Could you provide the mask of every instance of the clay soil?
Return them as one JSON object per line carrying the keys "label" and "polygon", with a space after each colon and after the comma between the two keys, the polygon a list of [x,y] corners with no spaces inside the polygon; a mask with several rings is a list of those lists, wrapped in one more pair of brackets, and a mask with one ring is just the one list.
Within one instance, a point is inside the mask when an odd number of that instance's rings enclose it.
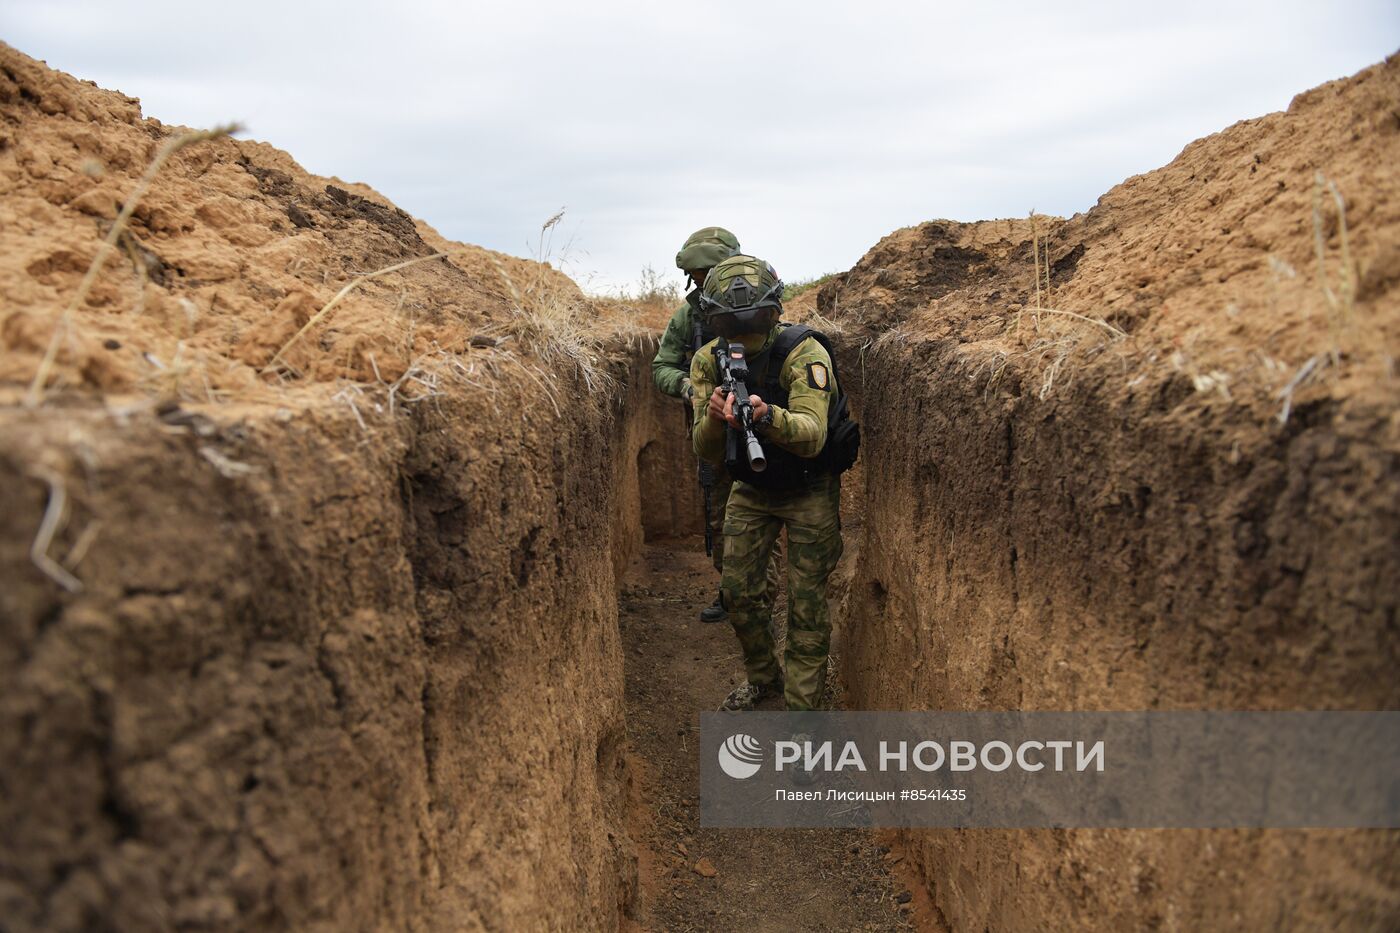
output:
{"label": "clay soil", "polygon": [[[700,624],[695,613],[714,596],[715,573],[695,538],[650,541],[626,577],[619,605],[625,657],[628,735],[633,751],[630,826],[638,846],[640,894],[636,923],[645,930],[688,931],[774,930],[778,931],[931,929],[926,912],[897,871],[906,858],[890,841],[865,830],[717,830],[698,827],[698,711],[713,709],[742,677],[742,661],[729,626]],[[783,616],[781,600],[776,618],[781,631]]]}
{"label": "clay soil", "polygon": [[[222,138],[181,149],[157,176],[84,301],[62,317],[125,200],[159,148],[183,130],[143,116],[138,101],[53,70],[0,43],[0,766],[0,927],[7,929],[480,929],[607,926],[628,909],[635,885],[623,814],[621,652],[616,629],[615,572],[638,542],[636,461],[649,432],[641,397],[591,402],[590,386],[632,384],[625,356],[642,348],[619,338],[615,354],[575,338],[607,313],[549,266],[447,241],[364,185],[311,175],[269,144]],[[48,347],[58,349],[39,405],[21,403]],[[368,280],[364,274],[440,252],[449,255]],[[498,417],[506,393],[517,418]],[[295,338],[342,291],[343,299]]]}
{"label": "clay soil", "polygon": [[[1397,709],[1400,644],[1400,375],[1400,56],[1297,96],[1287,111],[1246,120],[1187,146],[1171,164],[1116,185],[1083,215],[961,223],[935,220],[892,233],[805,303],[806,310],[845,335],[846,356],[861,373],[866,508],[858,563],[843,607],[844,674],[860,709]],[[1104,928],[1395,929],[1400,922],[1400,846],[1396,831],[910,831],[904,837],[941,914],[954,929]]]}

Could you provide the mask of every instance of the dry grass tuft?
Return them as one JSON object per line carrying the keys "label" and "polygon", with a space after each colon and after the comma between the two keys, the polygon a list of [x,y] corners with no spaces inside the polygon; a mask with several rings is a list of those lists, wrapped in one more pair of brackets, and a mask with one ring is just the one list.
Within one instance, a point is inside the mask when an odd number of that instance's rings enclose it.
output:
{"label": "dry grass tuft", "polygon": [[[1341,343],[1344,332],[1351,328],[1355,320],[1356,271],[1351,257],[1344,201],[1336,185],[1318,171],[1315,176],[1312,216],[1318,280],[1326,302],[1328,330],[1331,343],[1330,350],[1333,368],[1341,365]],[[1340,268],[1337,289],[1332,287],[1327,269],[1324,226],[1324,197],[1329,194],[1335,206],[1340,246]]]}
{"label": "dry grass tuft", "polygon": [[578,295],[564,288],[547,287],[541,290],[528,292],[526,302],[514,304],[511,318],[504,329],[504,335],[532,353],[548,368],[567,366],[576,369],[589,391],[597,391],[612,385],[600,355],[597,323],[588,312],[588,303]]}
{"label": "dry grass tuft", "polygon": [[[1340,378],[1349,350],[1358,350],[1364,343],[1360,335],[1361,324],[1355,308],[1359,276],[1351,251],[1345,201],[1336,184],[1319,171],[1315,173],[1311,216],[1317,280],[1324,302],[1328,339],[1328,348],[1307,358],[1273,396],[1282,403],[1277,418],[1280,425],[1286,425],[1294,407],[1295,396],[1299,391],[1330,373],[1333,380]],[[1329,200],[1335,212],[1336,233],[1338,237],[1338,270],[1335,288],[1328,268],[1327,248],[1328,232],[1327,206]],[[1270,258],[1276,280],[1282,271],[1291,278],[1296,275],[1292,267]],[[1390,373],[1393,361],[1381,350],[1382,371]]]}
{"label": "dry grass tuft", "polygon": [[[1052,307],[1050,232],[1048,226],[1043,229],[1036,211],[1030,210],[1029,217],[1031,233],[1033,283],[1028,304],[1006,318],[1001,333],[992,339],[963,347],[959,351],[970,364],[969,377],[974,380],[987,376],[987,392],[994,390],[1009,369],[1019,369],[1039,383],[1034,392],[1040,400],[1048,399],[1057,389],[1064,389],[1073,384],[1078,366],[1128,340],[1129,334],[1104,319],[1076,311]],[[1027,310],[1031,313],[1029,330],[1022,328]]]}
{"label": "dry grass tuft", "polygon": [[[451,385],[470,386],[478,391],[513,391],[545,401],[559,416],[578,394],[604,403],[616,381],[613,359],[619,343],[636,350],[655,343],[656,335],[630,312],[613,321],[615,309],[588,298],[547,263],[565,212],[561,210],[542,223],[536,243],[538,267],[490,256],[501,276],[507,315],[482,330],[474,321],[457,341],[454,327],[420,328],[415,305],[405,307],[411,284],[384,287],[392,312],[381,329],[347,342],[342,372],[359,372],[332,387],[334,404],[347,406],[366,435],[375,431],[375,413],[392,417],[408,407],[443,396]],[[280,404],[289,392],[308,387],[292,361],[330,327],[356,291],[366,292],[415,266],[456,256],[455,247],[352,275],[289,336],[279,339],[260,369],[225,354],[199,334],[199,316],[208,312],[178,295],[170,325],[151,324],[153,334],[134,344],[130,375],[139,391],[163,400],[220,403],[233,399]],[[46,345],[24,399],[30,407],[41,405],[56,378],[57,365],[82,323],[80,312],[115,255],[131,261],[138,279],[135,318],[143,314],[148,275],[145,248],[128,226],[172,157],[184,148],[237,131],[231,126],[187,133],[164,140],[125,200],[115,220],[101,231],[101,242],[75,291],[49,316],[54,331],[41,337]],[[679,297],[650,269],[646,297],[656,303]],[[45,564],[42,549],[33,558],[51,576],[62,581],[62,564]],[[238,474],[237,465],[214,463],[216,468]],[[588,391],[578,393],[575,379]]]}
{"label": "dry grass tuft", "polygon": [[381,269],[360,275],[349,282],[296,332],[273,356],[261,372],[266,373],[273,371],[280,367],[283,355],[317,324],[356,287],[369,280],[431,260],[448,257],[449,253],[440,252],[390,265]]}
{"label": "dry grass tuft", "polygon": [[235,122],[208,130],[190,132],[169,138],[159,149],[134,189],[126,200],[89,266],[79,287],[58,317],[52,337],[27,391],[24,402],[26,406],[32,408],[42,404],[45,387],[60,348],[71,328],[74,311],[86,298],[106,262],[121,238],[138,204],[163,166],[175,153],[191,145],[233,134],[242,128]]}
{"label": "dry grass tuft", "polygon": [[[606,370],[600,351],[599,323],[590,303],[570,282],[552,274],[548,267],[548,235],[564,216],[562,210],[542,225],[540,236],[540,255],[534,258],[540,264],[532,280],[520,286],[498,260],[493,260],[512,297],[511,318],[501,335],[534,354],[548,369],[567,367],[576,370],[592,396],[612,389],[614,381]],[[539,375],[523,364],[523,368],[546,392],[558,413],[559,406]]]}
{"label": "dry grass tuft", "polygon": [[814,308],[808,314],[804,323],[833,338],[842,336],[847,333],[847,328],[844,323],[826,316]]}

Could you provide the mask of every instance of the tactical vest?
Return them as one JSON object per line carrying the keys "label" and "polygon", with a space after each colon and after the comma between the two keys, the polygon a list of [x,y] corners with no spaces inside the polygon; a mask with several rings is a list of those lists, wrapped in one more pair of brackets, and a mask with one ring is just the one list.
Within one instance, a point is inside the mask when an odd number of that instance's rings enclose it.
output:
{"label": "tactical vest", "polygon": [[766,350],[749,359],[750,372],[754,375],[754,383],[748,390],[768,404],[787,409],[790,393],[781,386],[781,376],[786,358],[807,337],[815,338],[827,351],[832,361],[832,374],[835,390],[829,404],[826,442],[818,455],[811,458],[800,457],[772,442],[763,442],[767,465],[763,472],[755,473],[744,460],[725,463],[732,477],[761,489],[786,490],[802,488],[827,475],[838,475],[851,467],[858,457],[860,439],[859,426],[850,416],[847,396],[835,364],[835,354],[827,336],[805,325],[780,324],[778,335]]}

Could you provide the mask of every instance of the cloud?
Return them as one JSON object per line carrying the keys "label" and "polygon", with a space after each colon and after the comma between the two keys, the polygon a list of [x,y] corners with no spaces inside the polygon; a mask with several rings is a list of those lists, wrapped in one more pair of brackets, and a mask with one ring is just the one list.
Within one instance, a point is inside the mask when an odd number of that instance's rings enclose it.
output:
{"label": "cloud", "polygon": [[1165,163],[1192,139],[1285,105],[1293,93],[1360,69],[1394,51],[1400,38],[1400,9],[1387,2],[1174,3],[1171,7],[1106,3],[860,4],[714,1],[703,8],[612,2],[505,5],[246,2],[235,7],[169,2],[48,1],[0,6],[7,41],[61,69],[142,98],[147,113],[169,122],[203,126],[235,117],[316,172],[367,182],[451,237],[523,254],[541,222],[566,204],[565,239],[572,238],[571,271],[599,287],[626,284],[647,264],[667,270],[679,241],[696,227],[724,223],[792,279],[847,268],[885,232],[932,217],[963,219],[1083,210],[1117,181]]}

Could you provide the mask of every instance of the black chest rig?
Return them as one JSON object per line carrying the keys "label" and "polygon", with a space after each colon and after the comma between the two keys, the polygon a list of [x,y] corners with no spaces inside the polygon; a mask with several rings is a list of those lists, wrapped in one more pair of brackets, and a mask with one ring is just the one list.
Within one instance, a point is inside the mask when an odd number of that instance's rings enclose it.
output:
{"label": "black chest rig", "polygon": [[[769,405],[787,409],[789,405],[789,392],[781,386],[780,381],[786,359],[795,347],[809,337],[816,339],[827,351],[832,361],[832,378],[834,386],[829,404],[826,442],[820,453],[812,458],[801,457],[781,447],[775,442],[762,439],[768,467],[761,472],[754,472],[742,457],[738,462],[726,462],[726,467],[734,479],[766,490],[794,490],[810,485],[823,476],[840,474],[851,467],[857,459],[860,441],[859,426],[850,416],[848,401],[835,367],[835,354],[827,336],[805,325],[779,324],[779,333],[767,349],[748,360],[753,382],[748,389]],[[726,341],[720,339],[718,349],[726,349]]]}

